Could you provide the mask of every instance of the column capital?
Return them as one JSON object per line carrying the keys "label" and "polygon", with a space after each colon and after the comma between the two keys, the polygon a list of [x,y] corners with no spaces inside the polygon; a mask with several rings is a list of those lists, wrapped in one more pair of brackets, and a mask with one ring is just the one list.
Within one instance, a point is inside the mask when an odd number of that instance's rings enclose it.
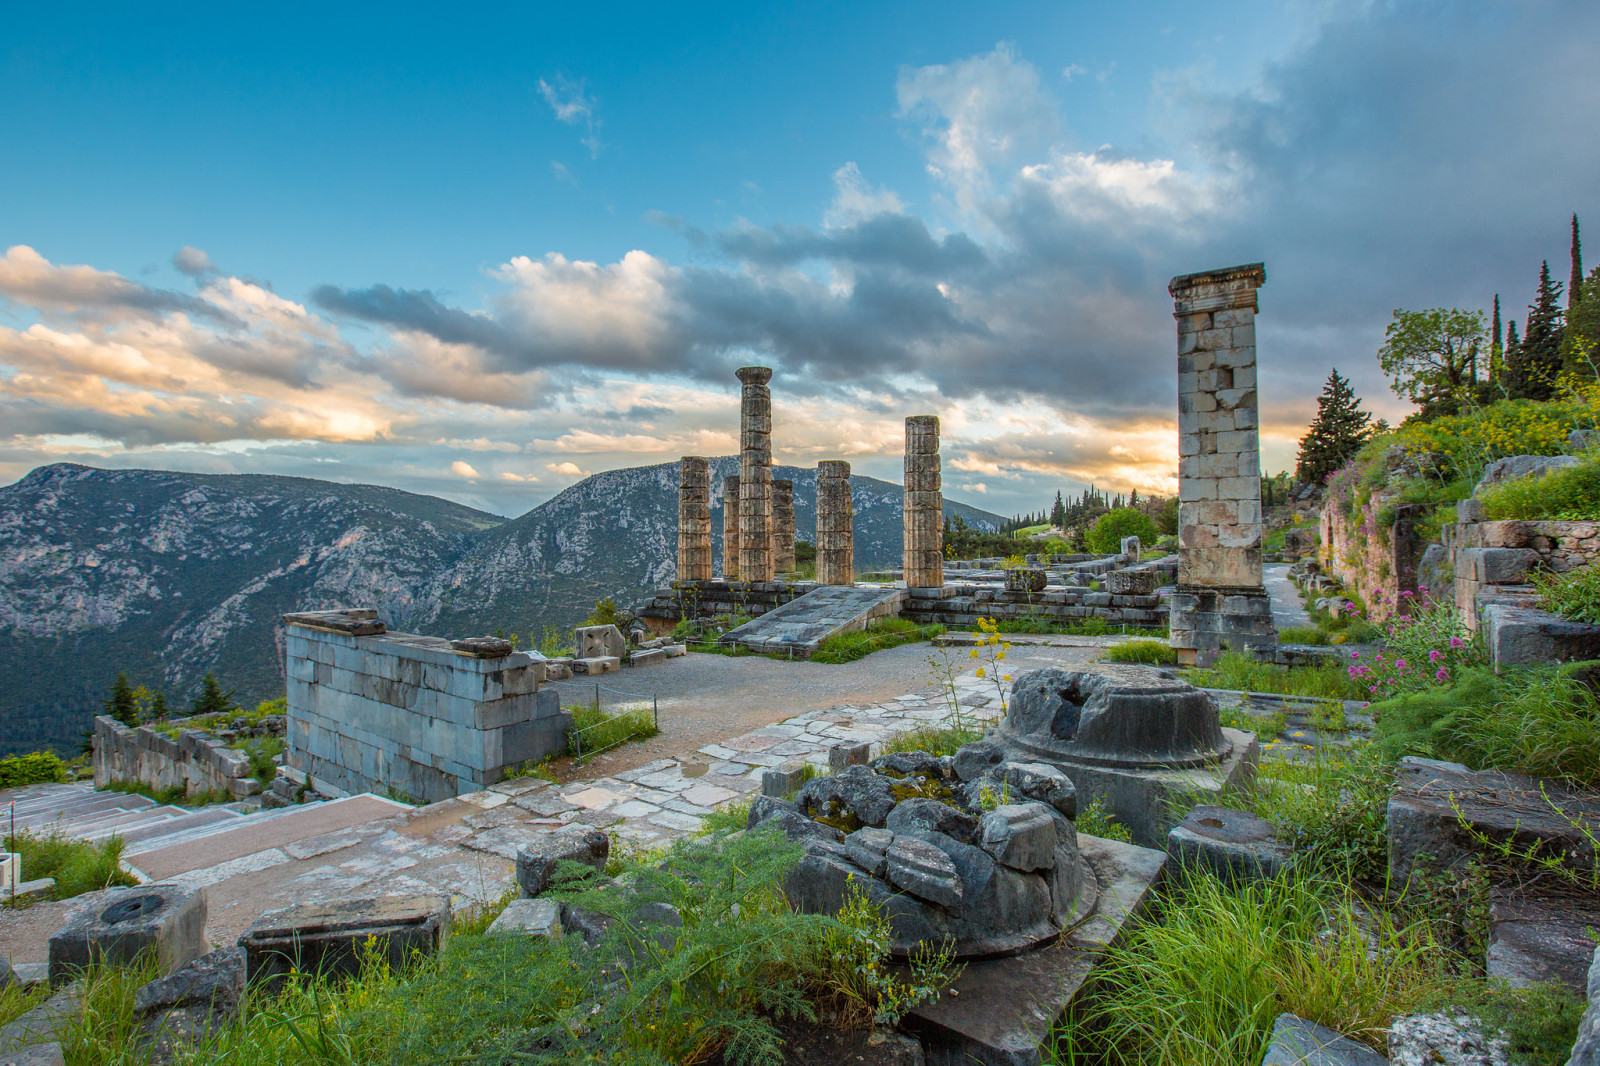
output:
{"label": "column capital", "polygon": [[1264,264],[1255,263],[1174,277],[1169,283],[1169,293],[1174,299],[1174,316],[1182,316],[1198,313],[1241,308],[1257,309],[1256,290],[1264,284],[1266,279]]}
{"label": "column capital", "polygon": [[746,386],[755,385],[763,385],[769,382],[773,373],[771,367],[757,366],[746,366],[736,370],[736,375],[740,382]]}

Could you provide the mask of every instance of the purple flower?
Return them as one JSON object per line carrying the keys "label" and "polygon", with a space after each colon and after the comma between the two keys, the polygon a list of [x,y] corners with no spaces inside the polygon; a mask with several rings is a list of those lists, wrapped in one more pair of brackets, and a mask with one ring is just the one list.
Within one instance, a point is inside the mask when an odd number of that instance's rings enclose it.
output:
{"label": "purple flower", "polygon": [[1401,659],[1397,659],[1395,661],[1395,665],[1399,670],[1404,670],[1406,666],[1405,660]]}
{"label": "purple flower", "polygon": [[1351,659],[1359,659],[1361,654],[1357,651],[1353,651],[1349,654]]}
{"label": "purple flower", "polygon": [[1447,668],[1441,667],[1436,673],[1436,679],[1442,682],[1448,680],[1449,675]]}
{"label": "purple flower", "polygon": [[1429,658],[1431,663],[1437,663],[1442,654],[1442,652],[1438,649],[1431,649],[1429,652]]}
{"label": "purple flower", "polygon": [[1452,649],[1459,649],[1465,645],[1465,641],[1458,637],[1450,637],[1450,645]]}

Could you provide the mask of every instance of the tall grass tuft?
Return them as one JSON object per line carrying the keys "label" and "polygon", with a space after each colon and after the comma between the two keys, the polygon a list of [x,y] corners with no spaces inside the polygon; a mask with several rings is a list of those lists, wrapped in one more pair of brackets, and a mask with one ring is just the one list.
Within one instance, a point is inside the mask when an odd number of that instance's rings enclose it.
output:
{"label": "tall grass tuft", "polygon": [[30,879],[50,877],[56,880],[55,899],[65,899],[112,886],[128,886],[137,883],[119,864],[126,843],[118,836],[114,835],[99,843],[68,837],[57,828],[43,833],[21,830],[14,836],[4,836],[4,849],[21,854],[24,873]]}
{"label": "tall grass tuft", "polygon": [[1172,665],[1177,663],[1177,653],[1166,642],[1147,639],[1135,639],[1111,645],[1101,657],[1107,661],[1156,665]]}
{"label": "tall grass tuft", "polygon": [[571,706],[567,708],[572,715],[572,731],[569,735],[569,749],[575,755],[583,758],[633,740],[647,739],[660,733],[651,708],[643,705],[625,705],[610,713],[594,703]]}
{"label": "tall grass tuft", "polygon": [[1361,688],[1349,675],[1344,666],[1334,664],[1312,667],[1285,667],[1259,661],[1241,652],[1229,651],[1221,655],[1212,667],[1190,671],[1185,675],[1185,679],[1200,687],[1291,695],[1354,699],[1361,698]]}
{"label": "tall grass tuft", "polygon": [[867,629],[836,634],[823,640],[811,657],[812,663],[839,664],[858,660],[876,651],[931,639],[943,633],[944,626],[919,626],[905,619],[890,617],[877,620]]}

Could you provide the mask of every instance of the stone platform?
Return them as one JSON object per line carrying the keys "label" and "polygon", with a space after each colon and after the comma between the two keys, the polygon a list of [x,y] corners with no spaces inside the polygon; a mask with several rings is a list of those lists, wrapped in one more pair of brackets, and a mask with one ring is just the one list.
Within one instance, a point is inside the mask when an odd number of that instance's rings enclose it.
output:
{"label": "stone platform", "polygon": [[793,600],[776,607],[723,635],[719,643],[744,646],[758,652],[789,654],[797,658],[809,658],[826,638],[839,633],[866,629],[875,619],[897,615],[906,598],[906,590],[890,588],[819,586]]}

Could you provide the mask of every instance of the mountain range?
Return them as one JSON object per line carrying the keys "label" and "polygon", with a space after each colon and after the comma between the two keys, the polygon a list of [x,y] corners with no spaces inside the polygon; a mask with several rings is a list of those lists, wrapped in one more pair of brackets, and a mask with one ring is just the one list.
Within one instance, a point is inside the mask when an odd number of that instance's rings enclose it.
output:
{"label": "mountain range", "polygon": [[[39,468],[0,492],[0,755],[43,747],[71,753],[119,671],[135,683],[164,691],[176,711],[211,670],[243,705],[282,693],[282,613],[349,606],[376,608],[392,629],[449,637],[504,631],[536,644],[545,628],[569,629],[606,596],[627,607],[673,577],[676,557],[677,463],[606,471],[587,478],[519,517],[510,520],[437,498],[384,487],[265,475],[209,475],[58,464]],[[898,565],[901,548],[901,486],[859,476],[852,478],[857,569]],[[808,541],[815,522],[815,469],[778,466],[773,475],[794,481],[797,536]],[[736,457],[712,459],[713,551],[721,559],[722,478],[737,473]],[[977,529],[999,529],[1000,516],[949,500],[945,508]]]}

